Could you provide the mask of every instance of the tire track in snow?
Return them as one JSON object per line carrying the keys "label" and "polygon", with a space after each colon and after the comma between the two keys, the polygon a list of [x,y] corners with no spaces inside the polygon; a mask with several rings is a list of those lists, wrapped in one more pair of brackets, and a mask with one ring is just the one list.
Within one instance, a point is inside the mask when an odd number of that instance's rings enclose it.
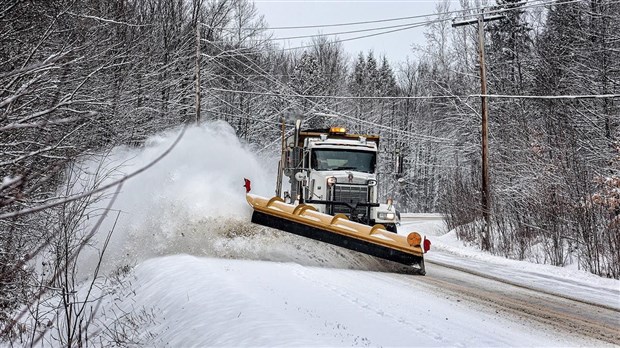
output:
{"label": "tire track in snow", "polygon": [[617,310],[556,295],[523,286],[512,284],[503,280],[462,270],[456,267],[442,265],[443,270],[435,267],[432,272],[425,277],[425,283],[441,291],[488,308],[505,311],[525,321],[534,321],[575,334],[583,335],[620,346],[620,316]]}
{"label": "tire track in snow", "polygon": [[[473,269],[462,267],[452,264],[435,260],[431,260],[425,259],[426,264],[432,264],[466,273],[480,277],[511,285],[517,287],[533,291],[582,303],[588,305],[594,306],[618,312],[620,316],[620,311],[617,306],[607,305],[602,303],[590,301],[585,299],[581,299],[575,296],[571,296],[565,294],[544,289],[540,287],[529,286],[515,281],[501,277],[488,274],[483,272],[479,272]],[[577,282],[572,282],[563,278],[555,278],[562,282],[574,284],[582,286],[582,284]],[[593,290],[598,291],[609,292],[606,289],[592,288]],[[549,277],[546,275],[541,275],[541,277]],[[611,294],[617,296],[617,294]]]}

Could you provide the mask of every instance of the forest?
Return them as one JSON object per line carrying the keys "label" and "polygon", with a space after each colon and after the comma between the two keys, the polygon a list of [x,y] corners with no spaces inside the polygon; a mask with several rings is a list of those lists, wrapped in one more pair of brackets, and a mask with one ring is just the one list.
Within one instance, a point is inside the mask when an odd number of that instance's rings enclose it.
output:
{"label": "forest", "polygon": [[[3,338],[14,337],[22,329],[14,317],[19,309],[51,291],[70,301],[76,257],[95,231],[83,231],[89,205],[101,198],[98,181],[79,194],[67,188],[77,185],[76,160],[120,146],[142,147],[147,137],[170,128],[216,120],[228,121],[242,141],[277,154],[281,119],[290,113],[302,113],[306,127],[344,126],[356,132],[381,135],[380,177],[384,198],[393,197],[403,212],[444,212],[449,229],[456,229],[459,238],[494,254],[516,259],[537,258],[537,262],[561,266],[572,264],[602,277],[620,278],[620,3],[613,0],[517,0],[438,2],[434,15],[409,20],[411,25],[425,25],[425,43],[412,45],[412,57],[395,65],[371,50],[349,54],[336,36],[316,35],[304,47],[282,49],[252,0],[0,0],[0,320]],[[488,206],[482,203],[481,98],[488,100],[489,176]],[[483,23],[487,91],[481,94],[478,25],[453,27],[453,21],[489,14],[501,15],[501,19]],[[39,274],[31,261],[44,253],[51,273]]]}

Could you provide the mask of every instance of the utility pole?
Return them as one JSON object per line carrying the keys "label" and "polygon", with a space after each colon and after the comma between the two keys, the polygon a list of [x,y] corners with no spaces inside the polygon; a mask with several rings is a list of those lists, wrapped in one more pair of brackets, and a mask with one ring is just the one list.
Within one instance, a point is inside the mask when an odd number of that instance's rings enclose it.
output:
{"label": "utility pole", "polygon": [[482,160],[482,187],[481,194],[482,210],[485,223],[485,231],[482,237],[481,244],[482,250],[490,250],[490,212],[491,208],[490,199],[488,149],[488,109],[487,88],[485,62],[484,41],[484,22],[502,19],[504,15],[498,15],[486,17],[481,12],[476,19],[465,20],[452,23],[452,27],[457,27],[477,23],[478,27],[478,43],[481,89],[481,108],[482,124],[481,128]]}
{"label": "utility pole", "polygon": [[201,124],[200,123],[201,111],[201,77],[200,73],[201,55],[201,39],[200,34],[201,24],[199,20],[200,7],[198,5],[194,5],[196,6],[195,12],[196,20],[196,47],[195,70],[195,76],[196,74],[195,83],[195,120],[197,125]]}

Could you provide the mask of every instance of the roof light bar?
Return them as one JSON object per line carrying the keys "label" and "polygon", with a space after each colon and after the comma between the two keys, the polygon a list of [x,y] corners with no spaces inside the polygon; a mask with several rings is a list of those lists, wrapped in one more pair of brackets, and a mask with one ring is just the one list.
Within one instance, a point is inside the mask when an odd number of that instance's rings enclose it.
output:
{"label": "roof light bar", "polygon": [[331,127],[330,130],[330,134],[346,134],[346,129],[343,127]]}

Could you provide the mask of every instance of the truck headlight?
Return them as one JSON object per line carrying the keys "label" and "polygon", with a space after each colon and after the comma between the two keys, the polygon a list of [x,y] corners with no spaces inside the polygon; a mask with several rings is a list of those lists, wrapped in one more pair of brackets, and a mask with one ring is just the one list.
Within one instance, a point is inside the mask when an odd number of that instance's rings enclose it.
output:
{"label": "truck headlight", "polygon": [[334,177],[328,177],[327,180],[327,184],[330,186],[334,185],[336,182],[336,178]]}
{"label": "truck headlight", "polygon": [[382,220],[394,220],[395,218],[395,214],[391,212],[379,212],[378,214],[378,218]]}
{"label": "truck headlight", "polygon": [[371,179],[367,181],[367,185],[371,187],[373,187],[377,185],[377,181],[373,179]]}

